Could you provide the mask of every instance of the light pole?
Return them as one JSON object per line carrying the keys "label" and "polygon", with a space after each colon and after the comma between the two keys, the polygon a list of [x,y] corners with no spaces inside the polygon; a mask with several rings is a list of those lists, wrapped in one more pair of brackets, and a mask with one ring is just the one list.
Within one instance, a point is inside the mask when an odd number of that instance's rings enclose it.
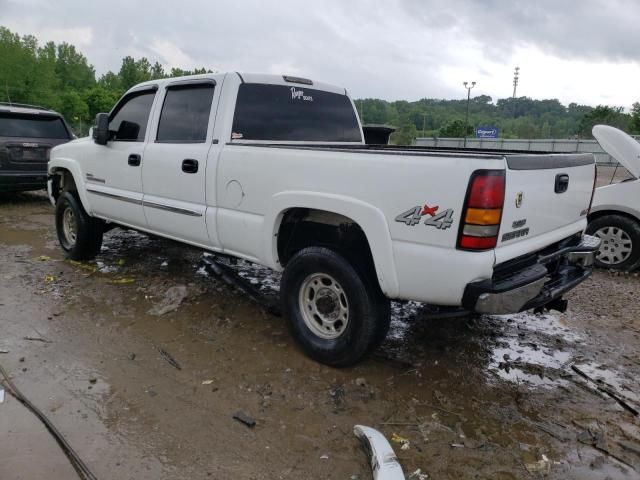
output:
{"label": "light pole", "polygon": [[472,81],[469,87],[469,82],[463,82],[464,87],[467,91],[467,96],[466,113],[465,120],[464,141],[464,146],[466,149],[467,143],[467,138],[468,122],[469,112],[470,96],[470,92],[472,88],[476,85],[476,81]]}
{"label": "light pole", "polygon": [[516,92],[519,80],[519,72],[520,68],[519,67],[515,67],[514,71],[513,84],[513,113],[514,119],[516,116]]}

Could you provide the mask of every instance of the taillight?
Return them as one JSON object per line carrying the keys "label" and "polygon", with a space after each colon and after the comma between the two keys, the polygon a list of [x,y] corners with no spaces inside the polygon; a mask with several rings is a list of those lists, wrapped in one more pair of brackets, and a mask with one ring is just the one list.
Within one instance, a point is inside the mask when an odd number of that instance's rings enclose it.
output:
{"label": "taillight", "polygon": [[592,191],[589,205],[587,213],[587,215],[590,214],[594,197],[597,181],[597,177],[598,173],[597,168],[597,164],[594,164],[594,178]]}
{"label": "taillight", "polygon": [[499,229],[504,201],[505,189],[505,170],[479,170],[472,174],[467,192],[461,224],[459,233],[458,248],[469,250],[485,250],[494,248],[497,244]]}

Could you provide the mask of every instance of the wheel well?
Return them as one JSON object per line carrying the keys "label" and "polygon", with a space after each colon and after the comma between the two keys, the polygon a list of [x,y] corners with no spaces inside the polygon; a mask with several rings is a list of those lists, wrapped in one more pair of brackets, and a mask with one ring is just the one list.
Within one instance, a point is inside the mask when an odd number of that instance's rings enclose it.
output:
{"label": "wheel well", "polygon": [[72,192],[77,192],[77,187],[74,178],[72,174],[69,170],[62,168],[58,168],[53,171],[52,188],[52,194],[56,202],[58,198],[62,193],[67,191]]}
{"label": "wheel well", "polygon": [[599,218],[610,215],[616,215],[620,216],[625,217],[635,222],[640,223],[640,220],[636,217],[628,213],[620,211],[614,210],[601,210],[603,211],[594,212],[588,216],[588,222],[591,222]]}
{"label": "wheel well", "polygon": [[320,246],[330,248],[340,253],[354,262],[354,266],[375,275],[371,278],[376,278],[372,253],[366,236],[359,224],[350,218],[336,213],[317,209],[299,208],[294,208],[285,212],[279,227],[277,238],[277,247],[279,262],[284,268],[293,255],[304,248],[312,246]]}

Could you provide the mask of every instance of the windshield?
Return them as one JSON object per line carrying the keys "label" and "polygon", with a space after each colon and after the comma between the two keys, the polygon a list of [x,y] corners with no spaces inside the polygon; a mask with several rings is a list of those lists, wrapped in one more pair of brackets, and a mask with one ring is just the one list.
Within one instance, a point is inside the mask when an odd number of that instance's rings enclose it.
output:
{"label": "windshield", "polygon": [[69,139],[70,136],[61,118],[57,116],[43,115],[18,115],[14,114],[0,113],[0,137],[52,138],[55,139]]}

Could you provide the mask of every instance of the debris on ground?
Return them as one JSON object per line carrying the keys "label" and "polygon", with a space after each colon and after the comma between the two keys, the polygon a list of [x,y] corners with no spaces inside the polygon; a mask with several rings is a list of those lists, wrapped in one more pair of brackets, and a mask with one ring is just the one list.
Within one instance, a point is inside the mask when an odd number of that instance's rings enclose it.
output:
{"label": "debris on ground", "polygon": [[529,463],[525,464],[525,468],[530,474],[534,474],[538,473],[541,474],[546,475],[550,473],[551,463],[546,455],[542,454],[541,459],[536,462]]}
{"label": "debris on ground", "polygon": [[1,349],[0,350],[0,354],[7,354],[11,352],[9,350]]}
{"label": "debris on ground", "polygon": [[408,439],[396,434],[397,433],[393,433],[391,439],[394,443],[397,443],[401,445],[401,449],[404,450],[408,450],[410,447],[410,442]]}
{"label": "debris on ground", "polygon": [[329,458],[330,457],[326,454],[325,454],[321,456],[320,455],[320,459],[328,460]]}
{"label": "debris on ground", "polygon": [[209,385],[213,384],[214,380],[212,379],[206,379],[208,380],[203,380],[201,384],[204,385]]}
{"label": "debris on ground", "polygon": [[46,255],[40,255],[38,258],[39,261],[48,261],[52,258]]}
{"label": "debris on ground", "polygon": [[361,425],[354,425],[354,433],[360,440],[365,451],[369,457],[374,480],[404,480],[405,478],[401,467],[391,446],[382,433],[372,428]]}
{"label": "debris on ground", "polygon": [[421,469],[417,469],[409,475],[408,480],[426,480],[430,477],[426,474],[422,473]]}
{"label": "debris on ground", "polygon": [[256,425],[256,422],[254,418],[244,413],[245,412],[237,411],[233,416],[233,418],[244,424],[249,427],[252,428]]}
{"label": "debris on ground", "polygon": [[188,292],[186,285],[177,285],[169,288],[165,293],[162,300],[148,311],[148,314],[160,316],[178,309],[181,304],[187,297]]}
{"label": "debris on ground", "polygon": [[134,283],[136,279],[129,277],[119,277],[121,278],[116,278],[109,281],[109,283],[114,284],[127,284]]}
{"label": "debris on ground", "polygon": [[367,384],[366,379],[362,377],[359,377],[355,379],[355,384],[360,387],[364,387],[368,385]]}
{"label": "debris on ground", "polygon": [[156,347],[162,358],[166,361],[172,366],[178,370],[182,370],[182,368],[180,364],[175,360],[175,358],[165,350],[161,347]]}
{"label": "debris on ground", "polygon": [[0,404],[4,403],[5,396],[5,392],[4,388],[0,387]]}
{"label": "debris on ground", "polygon": [[52,341],[41,337],[26,336],[22,339],[29,341],[35,341],[45,343],[52,343]]}
{"label": "debris on ground", "polygon": [[55,276],[54,276],[50,274],[46,274],[44,278],[44,282],[46,283],[50,283],[54,281],[55,281]]}

